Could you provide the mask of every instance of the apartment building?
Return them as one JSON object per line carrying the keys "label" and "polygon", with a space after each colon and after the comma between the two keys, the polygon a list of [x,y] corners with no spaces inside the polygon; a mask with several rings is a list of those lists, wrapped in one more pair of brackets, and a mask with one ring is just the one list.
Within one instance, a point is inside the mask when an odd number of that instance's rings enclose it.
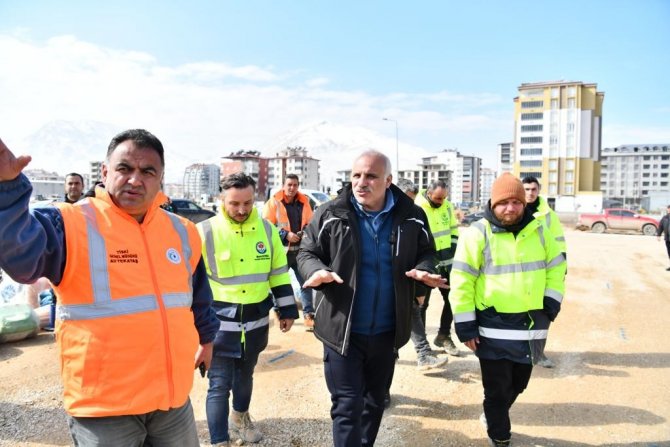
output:
{"label": "apartment building", "polygon": [[286,174],[296,174],[300,180],[300,187],[304,189],[310,189],[319,190],[320,179],[319,178],[319,160],[309,156],[306,148],[302,147],[289,147],[276,153],[276,156],[268,159],[268,166],[267,185],[268,189],[278,188],[282,186],[285,178]]}
{"label": "apartment building", "polygon": [[514,99],[514,174],[520,178],[530,175],[537,177],[542,184],[542,192],[559,211],[575,211],[586,205],[591,206],[600,195],[600,163],[599,159],[601,144],[603,92],[597,92],[597,84],[577,81],[556,81],[552,82],[524,83],[518,89],[519,96]]}

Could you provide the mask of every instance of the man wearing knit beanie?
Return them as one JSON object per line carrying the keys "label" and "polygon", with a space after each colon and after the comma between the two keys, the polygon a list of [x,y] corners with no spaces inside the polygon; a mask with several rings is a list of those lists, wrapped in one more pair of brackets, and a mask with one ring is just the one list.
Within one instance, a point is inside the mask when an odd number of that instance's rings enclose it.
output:
{"label": "man wearing knit beanie", "polygon": [[529,383],[533,366],[542,356],[550,321],[554,320],[559,312],[565,288],[564,280],[566,265],[560,246],[542,221],[535,218],[526,205],[525,192],[521,181],[507,172],[500,176],[492,186],[491,200],[485,210],[485,216],[461,233],[456,251],[450,280],[451,286],[450,298],[458,338],[479,357],[484,395],[482,421],[486,427],[490,446],[511,446],[510,408]]}

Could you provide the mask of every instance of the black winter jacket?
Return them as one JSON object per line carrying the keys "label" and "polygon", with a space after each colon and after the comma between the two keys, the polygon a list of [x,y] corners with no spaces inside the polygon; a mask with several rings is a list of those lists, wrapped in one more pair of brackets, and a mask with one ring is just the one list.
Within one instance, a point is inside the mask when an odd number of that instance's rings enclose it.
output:
{"label": "black winter jacket", "polygon": [[[349,185],[333,200],[319,207],[305,230],[297,258],[298,268],[302,277],[308,279],[312,274],[321,269],[336,272],[343,280],[342,285],[334,282],[318,287],[315,303],[315,334],[318,339],[343,355],[347,354],[350,335],[351,313],[361,261],[359,223],[359,218],[351,202],[352,191]],[[394,282],[396,315],[395,347],[399,349],[409,340],[411,328],[411,308],[417,282],[406,277],[405,272],[415,268],[433,273],[436,263],[434,242],[423,210],[417,206],[395,185],[390,186],[395,199],[395,205],[391,211],[392,221],[392,239],[393,255],[392,262],[393,278],[382,279]]]}

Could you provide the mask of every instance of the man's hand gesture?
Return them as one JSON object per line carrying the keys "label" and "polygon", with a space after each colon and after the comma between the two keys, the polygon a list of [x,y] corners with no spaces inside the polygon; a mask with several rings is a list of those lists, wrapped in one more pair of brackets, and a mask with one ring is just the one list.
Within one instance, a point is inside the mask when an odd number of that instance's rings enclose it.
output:
{"label": "man's hand gesture", "polygon": [[418,281],[422,282],[431,288],[439,287],[440,288],[449,288],[449,285],[447,283],[447,279],[438,274],[432,274],[426,271],[413,269],[405,273],[407,277],[414,279]]}
{"label": "man's hand gesture", "polygon": [[337,273],[321,269],[317,271],[313,274],[303,283],[303,287],[317,287],[323,284],[332,282],[343,283],[343,281]]}
{"label": "man's hand gesture", "polygon": [[23,156],[15,157],[14,155],[4,143],[0,139],[0,181],[8,181],[13,180],[18,177],[18,176],[31,160],[31,156]]}

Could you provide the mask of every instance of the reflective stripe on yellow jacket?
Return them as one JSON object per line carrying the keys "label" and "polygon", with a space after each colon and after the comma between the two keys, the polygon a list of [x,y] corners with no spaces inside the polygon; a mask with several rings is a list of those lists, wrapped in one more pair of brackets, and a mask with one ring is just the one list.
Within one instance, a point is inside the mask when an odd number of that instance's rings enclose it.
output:
{"label": "reflective stripe on yellow jacket", "polygon": [[192,276],[200,256],[200,239],[193,224],[157,207],[164,195],[157,198],[141,224],[115,206],[103,189],[97,189],[95,198],[82,201],[74,205],[60,205],[66,236],[67,263],[60,284],[55,287],[58,298],[57,340],[61,359],[65,409],[71,416],[94,417],[140,414],[183,406],[192,388],[193,362],[199,342],[192,312]]}
{"label": "reflective stripe on yellow jacket", "polygon": [[423,209],[427,216],[431,232],[435,240],[436,249],[438,261],[445,265],[451,264],[453,257],[453,249],[457,246],[459,234],[458,222],[453,205],[446,199],[439,208],[433,208],[428,200],[425,196],[426,190],[420,191],[415,200],[415,204],[419,206]]}

